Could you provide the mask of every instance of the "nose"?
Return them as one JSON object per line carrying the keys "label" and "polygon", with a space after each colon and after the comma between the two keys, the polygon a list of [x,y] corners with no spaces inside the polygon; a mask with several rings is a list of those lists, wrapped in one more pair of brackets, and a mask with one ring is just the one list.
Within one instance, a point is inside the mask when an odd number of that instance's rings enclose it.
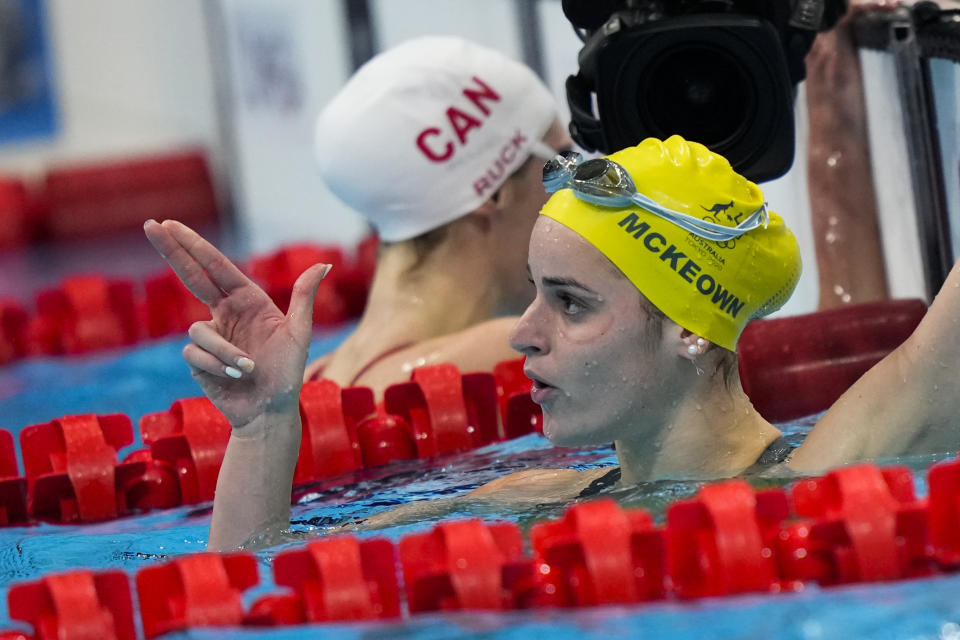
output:
{"label": "nose", "polygon": [[549,347],[544,329],[544,322],[538,316],[538,301],[536,298],[526,309],[515,325],[509,336],[510,347],[526,356],[535,355],[542,355],[548,351]]}

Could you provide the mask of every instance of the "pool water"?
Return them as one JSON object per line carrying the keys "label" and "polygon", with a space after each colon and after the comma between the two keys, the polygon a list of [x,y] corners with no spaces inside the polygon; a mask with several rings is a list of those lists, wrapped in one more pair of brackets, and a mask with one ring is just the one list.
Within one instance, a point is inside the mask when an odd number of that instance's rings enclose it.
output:
{"label": "pool water", "polygon": [[[553,638],[605,638],[616,637],[677,638],[950,638],[960,639],[960,579],[959,575],[887,584],[824,589],[812,587],[799,594],[757,595],[697,601],[562,611],[546,610],[492,614],[429,614],[392,624],[313,625],[308,628],[190,630],[167,638],[369,638],[529,637],[547,633]],[[134,350],[83,357],[25,361],[0,370],[0,426],[16,434],[22,427],[70,414],[123,412],[136,423],[143,414],[167,409],[175,399],[200,395],[179,354],[185,341],[178,339],[144,345]],[[511,471],[540,467],[588,468],[616,463],[612,448],[555,449],[541,436],[532,435],[463,454],[428,460],[398,462],[383,468],[358,471],[299,490],[291,516],[293,530],[305,536],[337,528],[356,519],[405,502],[456,495]],[[41,524],[27,527],[0,528],[0,568],[3,603],[9,584],[80,568],[121,569],[131,576],[143,567],[175,556],[205,550],[210,506],[192,506],[81,526]],[[667,504],[692,495],[702,482],[676,479],[648,483],[612,493],[624,506],[644,507],[660,519]],[[482,512],[444,514],[514,521],[526,530],[536,521],[561,515],[566,505],[543,504],[517,511],[489,509]],[[261,585],[245,594],[246,605],[272,591],[271,558],[299,543],[292,542],[258,552]],[[410,533],[430,528],[439,516],[378,531],[356,531],[355,536],[385,536],[395,541]],[[346,326],[317,334],[311,351],[313,357],[334,348],[352,327]],[[814,419],[783,426],[786,436],[799,442]],[[944,454],[900,460],[921,472]],[[0,629],[18,628],[0,604]],[[782,484],[784,480],[754,479],[756,485]],[[926,492],[922,473],[917,474],[918,493]]]}

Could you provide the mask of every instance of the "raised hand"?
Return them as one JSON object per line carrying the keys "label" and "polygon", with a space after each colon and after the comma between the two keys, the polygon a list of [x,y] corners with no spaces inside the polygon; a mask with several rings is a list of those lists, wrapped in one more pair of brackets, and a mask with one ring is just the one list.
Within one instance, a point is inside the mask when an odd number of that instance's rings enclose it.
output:
{"label": "raised hand", "polygon": [[204,392],[237,430],[241,430],[259,415],[296,412],[311,335],[313,306],[317,287],[332,265],[317,264],[307,269],[295,283],[288,312],[284,314],[261,288],[246,276],[224,255],[189,227],[170,219],[161,223],[151,220],[143,226],[148,239],[193,294],[211,309],[212,320],[194,323],[188,331],[192,342],[184,347],[183,356]]}

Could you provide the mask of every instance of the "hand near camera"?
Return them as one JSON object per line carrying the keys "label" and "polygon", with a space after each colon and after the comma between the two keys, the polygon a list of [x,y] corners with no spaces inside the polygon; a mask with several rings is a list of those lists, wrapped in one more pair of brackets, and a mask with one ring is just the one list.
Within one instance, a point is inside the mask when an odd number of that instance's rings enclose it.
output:
{"label": "hand near camera", "polygon": [[188,332],[192,342],[184,347],[183,356],[204,392],[237,430],[242,430],[258,415],[291,413],[297,410],[299,394],[312,330],[312,312],[317,286],[329,270],[329,265],[315,265],[305,271],[295,283],[288,313],[284,314],[264,291],[218,250],[190,228],[176,221],[168,220],[161,224],[151,220],[143,226],[148,239],[193,294],[211,309],[212,320],[193,323]]}

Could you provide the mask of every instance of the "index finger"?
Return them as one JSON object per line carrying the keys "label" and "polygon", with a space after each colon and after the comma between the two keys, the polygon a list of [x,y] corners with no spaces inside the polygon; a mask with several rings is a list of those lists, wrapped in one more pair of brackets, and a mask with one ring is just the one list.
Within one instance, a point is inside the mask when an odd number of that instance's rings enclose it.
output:
{"label": "index finger", "polygon": [[149,241],[173,270],[177,276],[196,298],[208,306],[212,306],[223,297],[223,293],[219,288],[210,278],[202,267],[180,244],[172,235],[169,230],[154,220],[148,220],[144,225],[144,231]]}
{"label": "index finger", "polygon": [[241,272],[239,268],[210,243],[190,228],[179,222],[172,220],[165,220],[162,225],[187,253],[199,264],[209,277],[212,282],[219,290],[228,294],[235,289],[252,284],[251,280]]}

